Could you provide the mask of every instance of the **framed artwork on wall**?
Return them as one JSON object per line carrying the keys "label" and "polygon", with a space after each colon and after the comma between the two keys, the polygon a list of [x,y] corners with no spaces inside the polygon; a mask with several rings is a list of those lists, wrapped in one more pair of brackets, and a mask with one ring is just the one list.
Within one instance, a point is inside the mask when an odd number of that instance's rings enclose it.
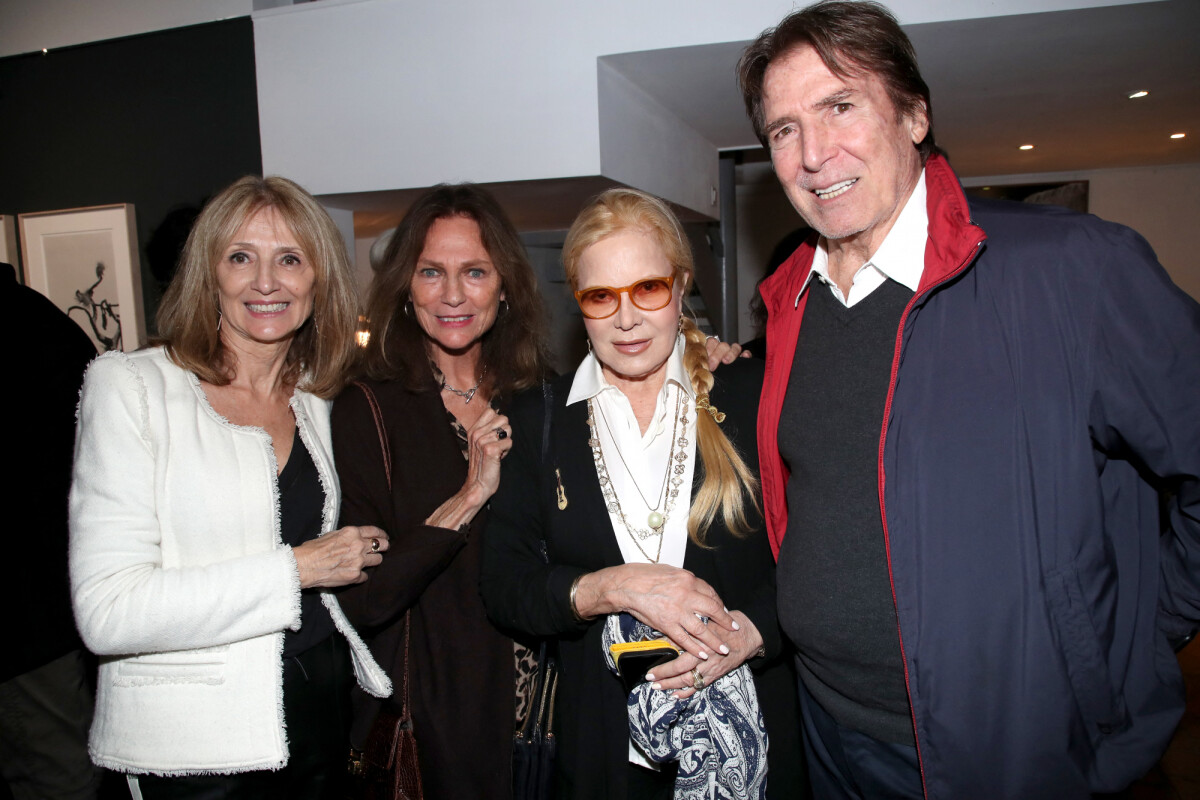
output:
{"label": "framed artwork on wall", "polygon": [[26,284],[51,299],[92,338],[100,352],[111,350],[135,350],[146,342],[146,332],[142,298],[140,264],[136,245],[135,210],[131,203],[18,215]]}
{"label": "framed artwork on wall", "polygon": [[11,264],[17,269],[18,279],[21,274],[20,266],[18,262],[16,243],[16,233],[15,218],[11,215],[0,215],[0,262]]}

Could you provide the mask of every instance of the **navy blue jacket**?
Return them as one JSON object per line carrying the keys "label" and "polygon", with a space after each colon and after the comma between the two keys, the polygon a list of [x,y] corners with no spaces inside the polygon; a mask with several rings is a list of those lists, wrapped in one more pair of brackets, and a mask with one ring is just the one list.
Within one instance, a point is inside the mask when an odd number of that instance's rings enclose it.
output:
{"label": "navy blue jacket", "polygon": [[[1159,759],[1183,710],[1185,689],[1170,643],[1194,630],[1200,619],[1200,307],[1171,283],[1144,240],[1128,228],[1051,207],[967,200],[945,159],[933,157],[926,166],[930,234],[922,280],[899,325],[887,409],[881,421],[879,483],[890,572],[925,790],[929,798],[1074,798],[1123,789]],[[807,294],[796,300],[812,262],[811,242],[800,248],[762,288],[769,315],[766,375],[759,419],[759,443],[768,527],[776,552],[786,529],[786,465],[778,453],[777,430]],[[1169,495],[1165,533],[1160,527],[1160,490]]]}

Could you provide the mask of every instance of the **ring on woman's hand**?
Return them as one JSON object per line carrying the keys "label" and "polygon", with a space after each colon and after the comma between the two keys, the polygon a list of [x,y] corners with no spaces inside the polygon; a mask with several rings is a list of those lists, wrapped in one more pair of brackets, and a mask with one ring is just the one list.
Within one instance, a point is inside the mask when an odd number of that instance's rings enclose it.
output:
{"label": "ring on woman's hand", "polygon": [[380,548],[380,543],[378,538],[372,538],[371,543],[371,548],[372,552],[378,552]]}
{"label": "ring on woman's hand", "polygon": [[496,428],[495,431],[498,440],[505,440],[508,436],[508,432],[502,428]]}
{"label": "ring on woman's hand", "polygon": [[693,686],[696,691],[699,691],[703,689],[705,685],[705,681],[702,675],[699,673],[698,668],[692,668],[691,673],[693,680]]}

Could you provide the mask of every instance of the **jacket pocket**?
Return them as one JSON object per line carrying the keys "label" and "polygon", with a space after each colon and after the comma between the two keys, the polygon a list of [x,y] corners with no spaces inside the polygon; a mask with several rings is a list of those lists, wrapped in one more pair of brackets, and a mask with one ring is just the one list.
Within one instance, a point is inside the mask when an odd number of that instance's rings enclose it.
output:
{"label": "jacket pocket", "polygon": [[1079,582],[1077,573],[1072,569],[1048,571],[1045,576],[1048,611],[1076,702],[1084,720],[1092,731],[1107,735],[1123,725],[1124,714],[1113,687],[1106,659]]}
{"label": "jacket pocket", "polygon": [[113,685],[121,687],[126,687],[169,684],[205,684],[216,685],[224,682],[229,645],[220,645],[213,647],[182,651],[173,651],[132,656],[119,660]]}

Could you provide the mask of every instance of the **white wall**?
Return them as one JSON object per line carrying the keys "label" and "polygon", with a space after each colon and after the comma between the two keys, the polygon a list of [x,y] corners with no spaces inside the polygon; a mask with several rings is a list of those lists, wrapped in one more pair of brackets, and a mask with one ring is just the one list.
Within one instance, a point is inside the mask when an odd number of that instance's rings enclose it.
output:
{"label": "white wall", "polygon": [[[254,12],[264,170],[289,175],[318,194],[419,187],[445,180],[496,182],[616,174],[615,179],[647,187],[689,207],[716,215],[701,190],[713,165],[706,143],[692,141],[672,158],[658,158],[652,148],[641,154],[602,153],[597,58],[610,54],[750,39],[802,3],[791,0],[605,0],[599,3],[565,3],[560,0],[443,0],[323,0]],[[274,3],[263,0],[0,0],[0,56],[222,19]],[[1196,181],[1192,173],[1164,171],[1128,193],[1108,187],[1099,174],[1092,186],[1093,208],[1142,229],[1180,284],[1199,296],[1198,279],[1172,234],[1177,219],[1194,226]],[[740,298],[750,298],[757,270],[774,242],[793,222],[787,207],[772,200],[770,182],[739,186],[739,228],[755,234],[742,236]],[[1137,0],[893,0],[889,4],[904,24],[1125,4]],[[630,119],[640,114],[645,131],[671,122],[658,110],[628,102]],[[638,142],[617,130],[610,142],[633,148]],[[1180,205],[1157,204],[1165,189]],[[622,110],[605,123],[619,128]],[[1139,180],[1128,174],[1116,184]]]}
{"label": "white wall", "polygon": [[601,60],[598,66],[600,165],[601,175],[668,199],[713,218],[718,217],[719,155],[715,146],[652,98],[642,88]]}
{"label": "white wall", "polygon": [[[50,48],[61,47],[247,15],[256,9],[287,5],[305,0],[85,0],[0,0],[0,57]],[[995,9],[996,0],[897,0],[890,4],[904,22],[918,22],[1122,4],[1147,0],[1006,0],[1004,9]],[[358,2],[362,0],[320,0],[323,6]],[[420,0],[404,0],[415,7]],[[475,0],[482,6],[486,0]]]}
{"label": "white wall", "polygon": [[968,182],[971,186],[1045,183],[1085,180],[1089,182],[1089,211],[1101,218],[1123,224],[1139,232],[1154,249],[1160,262],[1178,285],[1200,301],[1200,260],[1197,256],[1194,233],[1200,220],[1200,163],[1167,166],[1023,175],[1010,175],[974,178]]}
{"label": "white wall", "polygon": [[[426,186],[444,180],[495,182],[603,175],[599,129],[597,57],[609,54],[750,39],[798,5],[790,0],[607,0],[597,3],[527,0],[494,3],[477,0],[369,0],[335,5],[327,0],[254,13],[264,170],[291,176],[319,195]],[[1000,7],[994,0],[895,0],[890,4],[903,22],[910,23],[1120,4],[1126,0],[1009,0]]]}
{"label": "white wall", "polygon": [[252,0],[0,0],[0,57],[49,48],[54,48],[249,15],[254,5]]}
{"label": "white wall", "polygon": [[326,203],[323,206],[334,222],[345,243],[347,255],[353,265],[357,256],[356,242],[354,232],[354,211],[333,206]]}
{"label": "white wall", "polygon": [[1177,284],[1195,298],[1200,301],[1200,257],[1197,250],[1196,232],[1200,219],[1200,164],[1094,172],[1090,177],[1090,209],[1098,216],[1127,225],[1142,234],[1155,250],[1159,260]]}
{"label": "white wall", "polygon": [[[610,103],[612,114],[601,126],[597,58],[604,55],[751,39],[797,5],[793,0],[605,0],[599,3],[565,3],[560,0],[511,0],[505,4],[475,0],[330,0],[292,5],[283,0],[0,0],[0,56],[214,20],[253,12],[264,170],[291,176],[318,195],[419,187],[446,180],[505,182],[603,175],[648,189],[696,211],[716,216],[709,189],[716,155],[710,143],[681,129],[678,147],[664,146],[659,134],[678,121],[652,104]],[[1142,0],[899,0],[890,3],[902,23],[915,23],[1138,2]],[[625,129],[647,133],[632,142]]]}

